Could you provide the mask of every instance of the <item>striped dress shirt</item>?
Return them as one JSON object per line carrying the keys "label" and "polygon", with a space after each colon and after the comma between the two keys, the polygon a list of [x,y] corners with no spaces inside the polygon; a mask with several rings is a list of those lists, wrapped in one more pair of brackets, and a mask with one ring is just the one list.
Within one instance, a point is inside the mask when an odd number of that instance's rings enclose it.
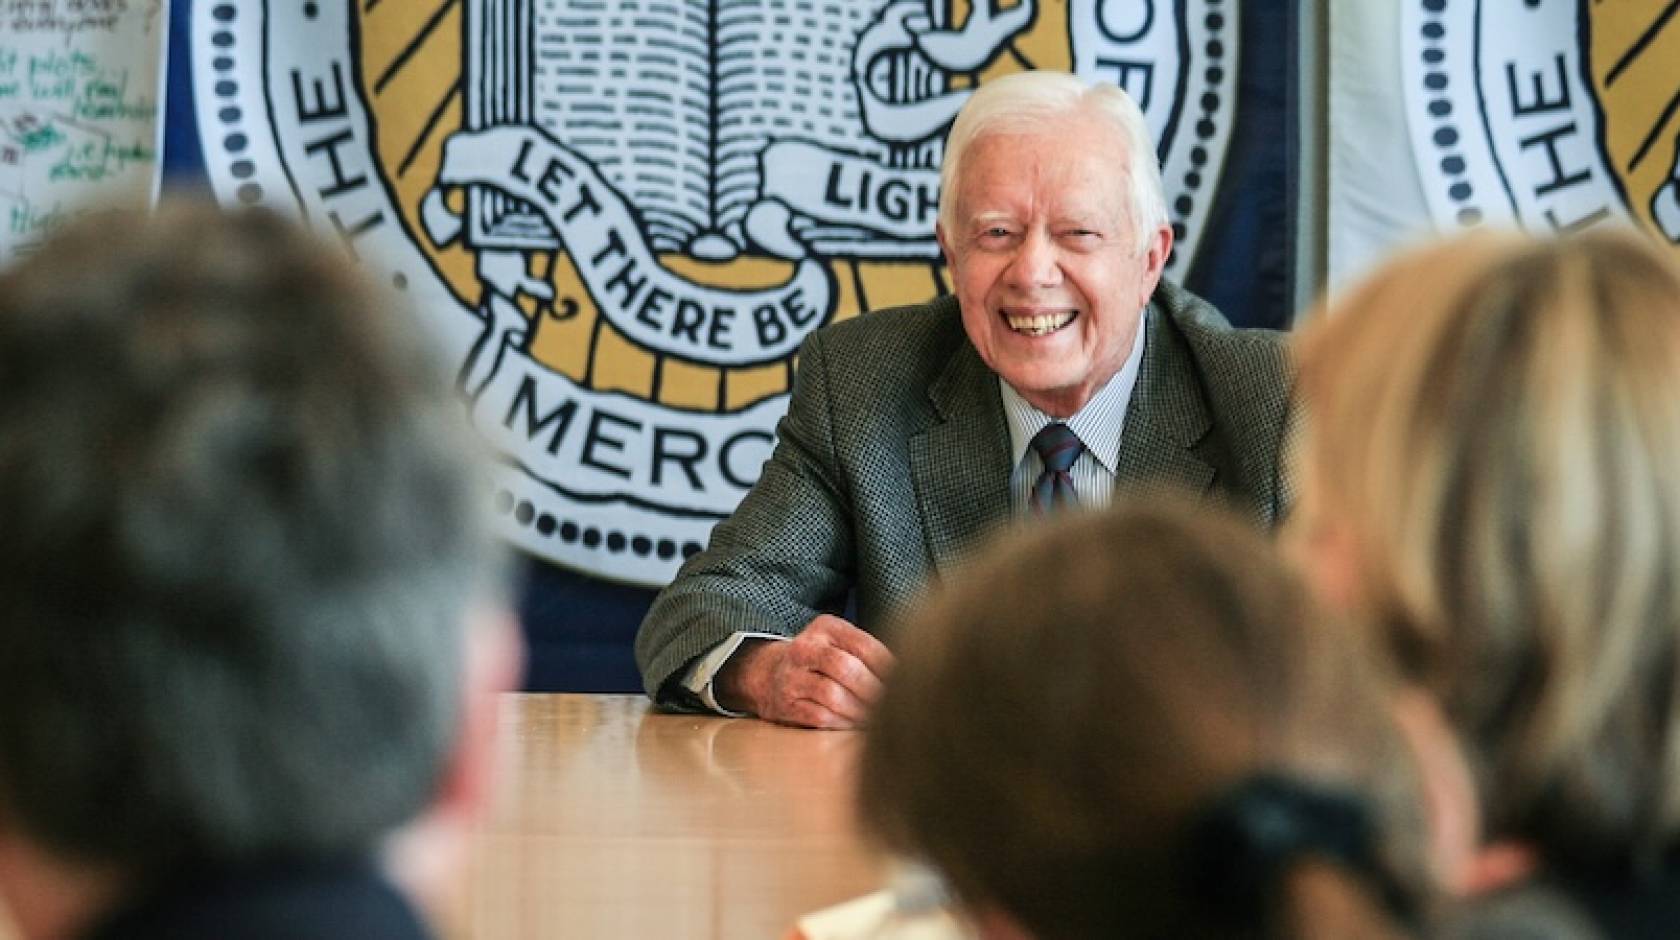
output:
{"label": "striped dress shirt", "polygon": [[[1146,334],[1141,318],[1130,353],[1120,370],[1082,409],[1064,421],[1085,447],[1070,470],[1080,508],[1103,508],[1111,502],[1117,476],[1117,458],[1126,415],[1139,374]],[[1010,482],[1011,504],[1014,513],[1025,514],[1029,505],[1031,488],[1043,469],[1043,461],[1029,445],[1036,432],[1056,419],[1035,408],[1000,377],[998,381],[1015,463]]]}

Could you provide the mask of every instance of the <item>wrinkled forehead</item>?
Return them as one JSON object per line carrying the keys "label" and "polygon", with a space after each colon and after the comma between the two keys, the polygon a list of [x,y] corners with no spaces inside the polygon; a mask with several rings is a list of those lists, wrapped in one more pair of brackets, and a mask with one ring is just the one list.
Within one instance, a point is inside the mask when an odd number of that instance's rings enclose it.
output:
{"label": "wrinkled forehead", "polygon": [[1031,132],[993,131],[973,140],[960,165],[952,207],[958,220],[996,213],[1021,213],[1128,218],[1125,140],[1117,131],[1098,123],[1065,124]]}

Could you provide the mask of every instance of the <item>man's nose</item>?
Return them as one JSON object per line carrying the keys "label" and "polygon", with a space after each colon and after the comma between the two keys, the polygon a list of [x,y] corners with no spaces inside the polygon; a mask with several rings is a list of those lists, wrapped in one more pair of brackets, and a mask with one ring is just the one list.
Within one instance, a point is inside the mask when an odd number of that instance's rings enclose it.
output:
{"label": "man's nose", "polygon": [[1057,285],[1060,280],[1059,259],[1053,239],[1045,231],[1029,231],[1020,243],[1011,267],[1011,276],[1017,287],[1039,288]]}

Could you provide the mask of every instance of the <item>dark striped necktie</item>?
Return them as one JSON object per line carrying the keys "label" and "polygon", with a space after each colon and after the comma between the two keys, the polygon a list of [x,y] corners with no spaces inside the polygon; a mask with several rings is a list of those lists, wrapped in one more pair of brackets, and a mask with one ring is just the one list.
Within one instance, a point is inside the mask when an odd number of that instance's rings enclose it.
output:
{"label": "dark striped necktie", "polygon": [[1069,471],[1084,448],[1076,434],[1063,423],[1054,422],[1045,426],[1032,438],[1030,445],[1042,460],[1044,468],[1032,487],[1029,506],[1038,513],[1068,508],[1078,504],[1075,488]]}

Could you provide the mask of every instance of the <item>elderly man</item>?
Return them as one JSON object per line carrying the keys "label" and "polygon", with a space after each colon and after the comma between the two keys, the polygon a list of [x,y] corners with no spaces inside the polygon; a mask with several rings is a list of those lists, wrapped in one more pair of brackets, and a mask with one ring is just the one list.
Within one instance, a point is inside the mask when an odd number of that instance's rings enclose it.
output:
{"label": "elderly man", "polygon": [[494,547],[480,514],[484,479],[448,376],[402,318],[337,255],[266,212],[228,216],[199,206],[81,221],[0,277],[0,652],[0,904],[24,938],[416,938],[430,935],[415,903],[442,888],[486,791],[497,692],[515,681],[519,639],[501,603]]}
{"label": "elderly man", "polygon": [[[1164,484],[1220,496],[1263,525],[1273,521],[1286,498],[1277,463],[1287,415],[1287,363],[1278,334],[1232,330],[1213,307],[1160,278],[1172,244],[1154,152],[1141,113],[1121,89],[1059,73],[1027,72],[983,83],[954,122],[945,151],[938,233],[956,296],[834,324],[808,338],[777,447],[753,490],[655,602],[641,628],[636,651],[648,692],[663,704],[749,714],[792,725],[843,728],[863,723],[893,657],[876,631],[933,577],[954,568],[982,536],[1012,517],[1071,504],[1104,506],[1119,485]],[[851,595],[859,625],[837,616]]]}

